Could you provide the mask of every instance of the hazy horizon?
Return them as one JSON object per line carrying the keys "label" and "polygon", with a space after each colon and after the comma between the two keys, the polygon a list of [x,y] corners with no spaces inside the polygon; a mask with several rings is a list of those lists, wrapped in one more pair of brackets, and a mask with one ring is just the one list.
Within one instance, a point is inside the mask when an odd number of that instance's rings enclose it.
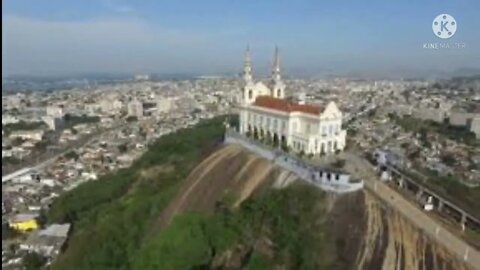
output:
{"label": "hazy horizon", "polygon": [[[124,74],[150,73],[157,74],[187,73],[194,74],[233,74],[241,71],[245,46],[250,43],[255,73],[261,76],[269,73],[274,45],[280,46],[283,69],[285,74],[361,74],[376,76],[399,76],[448,72],[464,69],[480,69],[480,37],[477,33],[480,22],[477,12],[480,8],[480,4],[473,0],[454,1],[441,3],[432,0],[422,1],[371,1],[369,6],[357,2],[337,1],[322,4],[315,1],[299,1],[295,2],[277,1],[248,2],[244,1],[181,1],[147,1],[143,2],[106,0],[98,1],[50,1],[37,6],[33,0],[17,1],[7,0],[3,3],[2,20],[2,77],[13,75],[54,76],[91,73]],[[442,41],[432,33],[432,20],[441,13],[452,14],[459,25],[454,37]],[[463,43],[466,48],[431,50],[422,48],[422,44],[436,42]]]}

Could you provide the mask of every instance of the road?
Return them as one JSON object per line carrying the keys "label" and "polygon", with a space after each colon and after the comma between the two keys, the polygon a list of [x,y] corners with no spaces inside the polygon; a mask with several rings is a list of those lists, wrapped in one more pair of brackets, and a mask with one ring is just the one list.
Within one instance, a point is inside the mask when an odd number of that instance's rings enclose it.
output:
{"label": "road", "polygon": [[[60,157],[64,155],[73,149],[77,149],[84,146],[90,144],[94,140],[98,139],[102,136],[107,133],[124,127],[128,125],[128,123],[122,123],[105,129],[95,133],[87,136],[75,142],[61,150],[62,151],[58,153],[49,158],[31,166],[23,166],[23,168],[30,167],[34,170],[40,170],[52,163]],[[20,167],[18,170],[22,169]]]}
{"label": "road", "polygon": [[60,157],[64,155],[70,151],[78,148],[83,147],[89,144],[93,141],[98,139],[102,136],[107,133],[124,127],[128,125],[128,122],[127,124],[121,123],[123,124],[116,125],[100,131],[96,133],[92,134],[87,137],[85,141],[78,142],[73,145],[66,148],[65,150],[58,154],[32,167],[34,169],[41,169],[50,164]]}
{"label": "road", "polygon": [[460,238],[447,230],[438,222],[426,214],[415,205],[387,185],[379,181],[374,168],[364,159],[356,155],[345,153],[345,157],[350,168],[346,170],[353,170],[355,174],[363,178],[365,184],[365,188],[372,192],[378,197],[405,216],[409,220],[433,239],[447,248],[452,254],[456,255],[459,259],[464,261],[474,269],[480,269],[480,252],[469,245]]}

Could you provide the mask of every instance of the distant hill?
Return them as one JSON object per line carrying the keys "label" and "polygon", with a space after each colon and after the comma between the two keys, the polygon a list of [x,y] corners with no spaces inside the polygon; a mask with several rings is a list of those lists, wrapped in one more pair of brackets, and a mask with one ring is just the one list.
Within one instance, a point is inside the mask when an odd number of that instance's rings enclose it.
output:
{"label": "distant hill", "polygon": [[474,77],[479,78],[480,76],[480,68],[461,68],[463,69],[458,69],[453,71],[450,75],[452,77]]}

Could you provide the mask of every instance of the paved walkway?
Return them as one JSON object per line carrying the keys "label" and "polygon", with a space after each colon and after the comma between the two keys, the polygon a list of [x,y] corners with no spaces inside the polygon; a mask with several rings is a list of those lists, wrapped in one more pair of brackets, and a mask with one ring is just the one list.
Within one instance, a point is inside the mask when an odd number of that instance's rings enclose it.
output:
{"label": "paved walkway", "polygon": [[480,269],[480,252],[469,245],[464,241],[444,228],[436,221],[427,215],[415,205],[387,185],[379,181],[373,168],[366,160],[355,155],[345,154],[345,158],[349,161],[347,163],[353,167],[348,169],[355,171],[356,175],[362,177],[365,184],[365,188],[371,191],[381,199],[401,213],[414,224],[419,228],[426,232],[429,236],[447,248],[452,253],[475,269]]}

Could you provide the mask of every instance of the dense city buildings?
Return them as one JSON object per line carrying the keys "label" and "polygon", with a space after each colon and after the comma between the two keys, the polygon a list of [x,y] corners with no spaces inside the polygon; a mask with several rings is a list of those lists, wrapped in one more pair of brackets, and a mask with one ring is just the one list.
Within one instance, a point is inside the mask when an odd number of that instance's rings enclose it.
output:
{"label": "dense city buildings", "polygon": [[128,1],[124,0],[64,1],[19,0],[2,2],[2,200],[2,270],[120,269],[124,270],[265,269],[480,270],[480,120],[479,1],[403,1],[348,1],[277,1]]}
{"label": "dense city buildings", "polygon": [[[472,77],[459,81],[451,80],[371,80],[340,78],[310,79],[286,79],[281,75],[280,57],[277,50],[271,76],[264,78],[253,78],[251,58],[247,51],[243,77],[195,78],[184,80],[131,80],[81,88],[44,92],[16,93],[2,96],[2,221],[5,227],[9,227],[24,236],[13,253],[6,246],[4,256],[5,264],[16,265],[24,254],[33,251],[53,260],[61,250],[71,229],[68,223],[52,224],[52,228],[43,228],[37,221],[56,198],[86,182],[99,181],[103,176],[128,167],[144,153],[155,140],[183,128],[193,126],[203,119],[209,119],[221,115],[239,115],[239,131],[263,143],[266,147],[275,146],[294,155],[303,156],[313,163],[325,165],[355,153],[383,153],[390,163],[405,172],[422,178],[421,182],[465,209],[475,212],[477,206],[470,190],[480,187],[479,104],[480,78]],[[382,179],[393,179],[388,173],[382,173]]]}

